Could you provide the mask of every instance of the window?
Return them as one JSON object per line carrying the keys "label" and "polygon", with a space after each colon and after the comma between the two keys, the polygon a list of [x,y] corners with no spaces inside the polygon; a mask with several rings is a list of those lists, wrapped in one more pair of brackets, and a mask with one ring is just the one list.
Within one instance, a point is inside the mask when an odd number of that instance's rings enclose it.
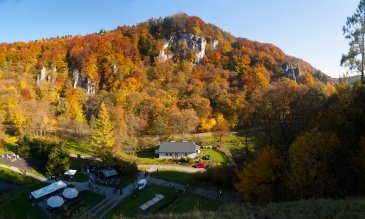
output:
{"label": "window", "polygon": [[168,156],[168,153],[165,153],[165,156]]}
{"label": "window", "polygon": [[185,153],[185,156],[187,156],[187,153]]}

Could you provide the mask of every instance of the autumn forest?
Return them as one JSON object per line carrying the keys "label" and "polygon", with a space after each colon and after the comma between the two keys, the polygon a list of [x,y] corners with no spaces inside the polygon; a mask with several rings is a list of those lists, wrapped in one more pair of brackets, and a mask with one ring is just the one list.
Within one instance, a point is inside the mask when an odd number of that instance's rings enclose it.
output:
{"label": "autumn forest", "polygon": [[[1,138],[16,136],[19,140],[18,144],[43,140],[54,142],[70,141],[86,144],[106,146],[105,150],[96,151],[94,155],[101,158],[114,157],[124,162],[134,162],[134,151],[156,146],[146,140],[145,135],[163,139],[168,136],[212,132],[223,138],[233,131],[248,133],[255,139],[254,148],[242,148],[240,158],[232,160],[232,165],[212,167],[216,173],[209,179],[235,189],[245,201],[257,204],[313,198],[340,198],[365,194],[365,163],[363,159],[365,155],[365,87],[361,82],[349,83],[347,79],[333,79],[301,59],[287,55],[276,46],[233,36],[217,27],[193,16],[179,14],[169,17],[153,19],[131,26],[121,26],[111,31],[104,30],[83,36],[64,36],[27,42],[0,43],[0,104]],[[23,146],[24,154],[33,153]],[[111,124],[101,124],[102,117]],[[217,142],[217,148],[223,143]]]}

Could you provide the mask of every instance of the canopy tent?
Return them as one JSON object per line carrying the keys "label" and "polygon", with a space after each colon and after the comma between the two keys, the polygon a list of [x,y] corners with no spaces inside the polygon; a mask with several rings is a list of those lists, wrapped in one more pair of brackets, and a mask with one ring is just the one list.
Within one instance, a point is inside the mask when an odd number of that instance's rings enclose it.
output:
{"label": "canopy tent", "polygon": [[111,177],[119,175],[118,174],[118,172],[114,169],[102,169],[101,172],[104,176],[104,177],[108,178],[106,177]]}
{"label": "canopy tent", "polygon": [[63,198],[59,196],[52,196],[48,199],[47,200],[47,205],[53,208],[56,208],[62,206],[64,202]]}
{"label": "canopy tent", "polygon": [[68,188],[64,190],[62,194],[65,198],[72,199],[78,196],[78,190],[74,188]]}
{"label": "canopy tent", "polygon": [[31,192],[31,195],[36,199],[37,199],[44,196],[54,192],[67,186],[63,181],[59,181],[51,184],[38,190]]}
{"label": "canopy tent", "polygon": [[63,174],[69,176],[74,176],[76,174],[77,170],[68,170]]}

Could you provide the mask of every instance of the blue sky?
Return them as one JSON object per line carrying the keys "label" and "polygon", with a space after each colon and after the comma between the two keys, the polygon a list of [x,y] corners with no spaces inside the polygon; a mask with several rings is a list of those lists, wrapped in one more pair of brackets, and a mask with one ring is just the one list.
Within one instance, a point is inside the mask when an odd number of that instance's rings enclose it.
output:
{"label": "blue sky", "polygon": [[304,59],[320,70],[335,77],[342,75],[345,71],[340,65],[341,54],[347,52],[348,46],[342,34],[342,29],[347,17],[354,13],[359,0],[227,0],[0,0],[0,42],[26,41],[57,36],[93,33],[103,29],[110,30],[122,25],[132,25],[146,20],[152,17],[163,17],[183,12],[200,17],[208,23],[212,23],[236,36],[243,37],[258,41],[272,43],[281,48],[286,53]]}

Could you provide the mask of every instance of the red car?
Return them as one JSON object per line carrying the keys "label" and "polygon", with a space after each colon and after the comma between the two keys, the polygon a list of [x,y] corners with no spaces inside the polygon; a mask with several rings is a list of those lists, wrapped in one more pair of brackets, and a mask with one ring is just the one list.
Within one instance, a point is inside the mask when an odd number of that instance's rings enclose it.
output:
{"label": "red car", "polygon": [[198,162],[200,163],[196,163],[193,167],[198,168],[204,168],[204,170],[207,166],[206,163],[202,162]]}

